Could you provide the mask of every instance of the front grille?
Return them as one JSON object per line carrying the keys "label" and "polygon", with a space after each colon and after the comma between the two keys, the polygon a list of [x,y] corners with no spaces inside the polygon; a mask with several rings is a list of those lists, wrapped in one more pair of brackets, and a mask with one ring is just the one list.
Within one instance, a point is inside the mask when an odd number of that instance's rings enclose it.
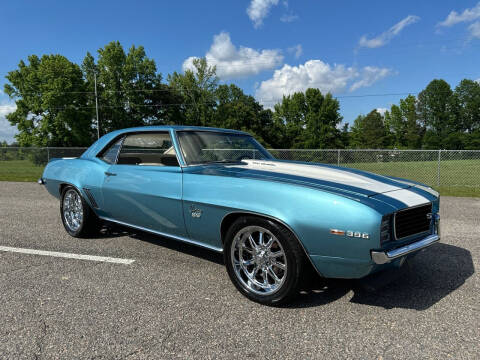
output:
{"label": "front grille", "polygon": [[395,235],[396,239],[401,239],[413,235],[429,231],[431,221],[432,203],[420,206],[399,211],[395,215],[394,223]]}

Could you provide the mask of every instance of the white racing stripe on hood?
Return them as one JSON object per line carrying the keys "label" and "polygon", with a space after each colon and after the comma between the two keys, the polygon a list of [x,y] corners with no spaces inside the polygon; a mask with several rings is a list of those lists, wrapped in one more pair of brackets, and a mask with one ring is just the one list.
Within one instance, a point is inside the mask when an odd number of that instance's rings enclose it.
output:
{"label": "white racing stripe on hood", "polygon": [[249,160],[242,160],[248,164],[241,167],[250,169],[297,176],[333,182],[354,187],[359,188],[377,193],[382,193],[386,196],[399,201],[410,207],[428,203],[428,199],[410,190],[387,184],[349,171],[320,166],[291,163],[284,163],[271,161],[257,160]]}
{"label": "white racing stripe on hood", "polygon": [[242,160],[247,163],[246,168],[254,170],[258,170],[303,177],[334,182],[340,184],[368,190],[377,193],[381,193],[393,191],[401,189],[399,187],[391,185],[357,174],[351,172],[347,170],[343,170],[320,166],[291,163],[283,163],[271,161],[255,160]]}
{"label": "white racing stripe on hood", "polygon": [[439,195],[439,193],[432,188],[427,186],[426,186],[411,182],[407,180],[400,180],[395,178],[395,179],[392,180],[414,187],[415,187],[429,193],[430,194],[436,196],[434,197],[438,197]]}
{"label": "white racing stripe on hood", "polygon": [[418,194],[410,190],[406,189],[402,189],[400,190],[399,190],[384,194],[384,195],[397,200],[405,204],[409,207],[416,206],[424,204],[429,203],[429,200],[421,195]]}

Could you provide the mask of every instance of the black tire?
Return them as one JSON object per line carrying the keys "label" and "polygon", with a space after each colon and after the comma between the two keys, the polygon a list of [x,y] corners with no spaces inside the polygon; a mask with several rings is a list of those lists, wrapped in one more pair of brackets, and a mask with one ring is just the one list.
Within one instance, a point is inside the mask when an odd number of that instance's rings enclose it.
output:
{"label": "black tire", "polygon": [[[100,220],[93,211],[76,188],[72,186],[65,186],[62,191],[60,205],[60,213],[63,225],[68,234],[73,237],[80,238],[85,238],[94,236],[98,234],[102,226],[102,224]],[[66,194],[76,194],[79,198],[81,202],[81,208],[83,212],[82,220],[79,222],[79,227],[72,227],[68,222],[64,210],[64,202]]]}
{"label": "black tire", "polygon": [[[305,256],[301,247],[294,235],[285,227],[271,220],[253,216],[245,216],[238,219],[231,225],[226,234],[224,245],[224,258],[227,270],[231,280],[238,290],[246,297],[256,302],[267,305],[278,305],[283,304],[291,300],[293,296],[297,295],[303,271]],[[243,230],[254,227],[260,227],[265,229],[275,236],[283,249],[283,253],[285,254],[286,266],[285,278],[282,283],[274,293],[258,294],[254,289],[250,289],[239,273],[238,266],[236,271],[233,264],[232,257],[238,256],[237,248],[234,241],[235,237]],[[232,246],[234,251],[232,256]]]}

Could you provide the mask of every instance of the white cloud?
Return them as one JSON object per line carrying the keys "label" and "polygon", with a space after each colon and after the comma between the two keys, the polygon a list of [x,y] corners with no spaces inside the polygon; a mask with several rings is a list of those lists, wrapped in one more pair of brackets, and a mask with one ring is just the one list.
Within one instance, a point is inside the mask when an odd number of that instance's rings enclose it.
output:
{"label": "white cloud", "polygon": [[288,52],[293,54],[297,60],[303,53],[303,48],[301,44],[297,44],[296,46],[291,47],[287,49]]}
{"label": "white cloud", "polygon": [[284,14],[280,19],[280,21],[287,23],[293,22],[299,19],[299,16],[294,14]]}
{"label": "white cloud", "polygon": [[297,92],[302,92],[309,88],[318,88],[324,93],[330,92],[335,93],[341,92],[348,88],[352,91],[370,85],[392,73],[389,69],[369,66],[359,69],[339,64],[330,65],[320,60],[310,60],[296,67],[285,64],[281,69],[275,70],[273,77],[261,83],[256,90],[256,98],[268,107],[272,106],[274,102],[281,100],[283,95],[287,95]]}
{"label": "white cloud", "polygon": [[477,21],[469,26],[470,34],[471,32],[472,37],[480,39],[480,21]]}
{"label": "white cloud", "polygon": [[[283,61],[283,56],[280,50],[270,49],[257,51],[251,48],[241,46],[238,48],[231,42],[230,35],[224,31],[219,34],[214,36],[213,43],[205,56],[208,64],[217,66],[217,75],[222,79],[227,79],[243,77],[257,74],[263,71],[272,69],[280,65]],[[197,57],[190,57],[184,61],[183,66],[184,71],[188,69],[193,70],[193,60]]]}
{"label": "white cloud", "polygon": [[365,35],[362,36],[359,41],[359,47],[376,48],[386,45],[388,43],[396,36],[406,27],[419,21],[421,19],[417,16],[409,15],[386,31],[376,37],[370,39]]}
{"label": "white cloud", "polygon": [[0,106],[0,141],[6,141],[10,143],[14,141],[14,135],[18,133],[16,126],[11,126],[5,116],[10,113],[16,110],[16,104],[4,104]]}
{"label": "white cloud", "polygon": [[251,0],[250,4],[247,9],[247,13],[249,17],[253,22],[255,28],[260,27],[263,23],[263,19],[267,16],[269,12],[271,7],[279,4],[279,0]]}
{"label": "white cloud", "polygon": [[383,116],[385,115],[385,113],[389,110],[386,108],[378,108],[375,110]]}
{"label": "white cloud", "polygon": [[360,88],[364,87],[368,87],[387,76],[391,73],[391,69],[367,66],[360,70],[358,79],[350,87],[350,91],[354,91]]}
{"label": "white cloud", "polygon": [[444,21],[440,22],[437,26],[449,27],[462,22],[470,22],[480,18],[480,1],[476,6],[470,9],[469,8],[465,9],[462,13],[458,13],[452,10]]}

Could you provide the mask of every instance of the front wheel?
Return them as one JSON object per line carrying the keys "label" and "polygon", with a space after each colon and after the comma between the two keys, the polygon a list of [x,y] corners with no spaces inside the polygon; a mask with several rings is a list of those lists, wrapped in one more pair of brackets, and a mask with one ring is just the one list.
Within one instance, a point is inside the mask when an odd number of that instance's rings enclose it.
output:
{"label": "front wheel", "polygon": [[224,257],[228,273],[233,283],[242,294],[254,301],[264,304],[272,305],[284,303],[297,293],[302,271],[303,257],[302,249],[293,235],[288,229],[272,221],[256,217],[243,217],[236,220],[226,234]]}
{"label": "front wheel", "polygon": [[91,209],[76,188],[72,186],[68,186],[63,189],[60,204],[60,211],[63,224],[67,232],[74,237],[85,237],[95,235],[101,229],[101,223],[99,219]]}

